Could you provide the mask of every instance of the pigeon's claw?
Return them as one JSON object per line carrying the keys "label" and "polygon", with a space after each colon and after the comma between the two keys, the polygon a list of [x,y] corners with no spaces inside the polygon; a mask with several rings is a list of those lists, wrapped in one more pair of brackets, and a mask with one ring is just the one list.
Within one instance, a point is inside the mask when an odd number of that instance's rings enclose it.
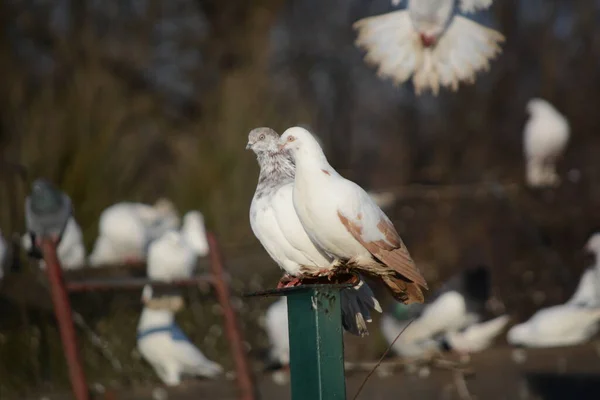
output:
{"label": "pigeon's claw", "polygon": [[278,289],[297,286],[301,284],[301,279],[297,277],[291,276],[292,275],[285,273],[280,280],[277,285],[277,289]]}

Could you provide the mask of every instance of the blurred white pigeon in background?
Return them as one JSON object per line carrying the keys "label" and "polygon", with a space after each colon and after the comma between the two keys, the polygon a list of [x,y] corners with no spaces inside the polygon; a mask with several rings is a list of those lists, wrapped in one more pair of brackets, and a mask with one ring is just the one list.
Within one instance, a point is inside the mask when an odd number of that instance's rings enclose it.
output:
{"label": "blurred white pigeon in background", "polygon": [[190,246],[197,254],[198,256],[203,257],[209,253],[209,248],[203,214],[198,211],[189,211],[184,216],[181,231],[184,238]]}
{"label": "blurred white pigeon in background", "polygon": [[[407,357],[421,357],[429,355],[433,351],[437,351],[440,346],[439,339],[448,334],[460,332],[480,321],[490,295],[491,288],[490,273],[488,268],[484,266],[477,266],[472,268],[467,268],[447,281],[432,297],[425,306],[418,304],[407,306],[400,304],[396,304],[391,315],[386,313],[382,321],[382,331],[387,341],[391,344],[398,334],[410,321],[414,320],[406,329],[394,344],[393,349],[397,354]],[[469,336],[462,336],[466,340]]]}
{"label": "blurred white pigeon in background", "polygon": [[463,330],[450,332],[446,333],[443,339],[444,346],[446,349],[455,351],[459,353],[470,354],[482,351],[490,347],[494,339],[499,336],[510,320],[509,315],[504,315],[487,321],[470,325]]}
{"label": "blurred white pigeon in background", "polygon": [[[64,230],[60,241],[57,248],[57,254],[62,268],[66,270],[73,269],[78,269],[85,266],[85,248],[83,240],[83,235],[80,227],[72,215],[68,221]],[[35,235],[29,233],[22,235],[21,244],[26,251],[31,251]],[[46,267],[44,260],[40,260],[39,265],[41,269]]]}
{"label": "blurred white pigeon in background", "polygon": [[[174,320],[174,313],[169,310],[160,310],[144,307],[137,328],[137,347],[143,357],[153,368],[165,385],[172,386],[180,385],[183,375],[208,377],[213,378],[221,374],[224,370],[220,365],[206,358],[203,354],[184,334]],[[152,290],[150,286],[145,286],[141,302],[146,303],[152,298]]]}
{"label": "blurred white pigeon in background", "polygon": [[[278,151],[278,135],[272,128],[255,128],[249,133],[247,149],[253,149],[260,167],[259,181],[250,208],[250,222],[253,232],[274,261],[288,274],[279,282],[288,286],[299,283],[302,276],[301,269],[305,267],[320,268],[328,268],[332,260],[315,246],[308,236],[297,216],[293,203],[294,166],[288,153]],[[341,291],[342,323],[345,329],[354,334],[361,336],[368,333],[366,322],[371,322],[370,309],[381,312],[381,308],[368,285],[361,280],[356,286]]]}
{"label": "blurred white pigeon in background", "polygon": [[289,346],[287,298],[284,296],[269,306],[266,313],[266,331],[270,344],[269,357],[269,361],[272,367],[286,367],[289,363]]}
{"label": "blurred white pigeon in background", "polygon": [[[280,148],[290,150],[296,165],[293,193],[293,202],[296,213],[312,242],[335,260],[329,268],[340,266],[344,261],[353,270],[368,274],[381,280],[397,300],[407,303],[424,301],[421,288],[427,288],[427,284],[423,276],[415,264],[391,221],[361,187],[339,175],[329,163],[321,148],[309,131],[299,127],[293,127],[286,130],[279,140]],[[318,268],[312,273],[321,274]]]}
{"label": "blurred white pigeon in background", "polygon": [[159,238],[150,243],[147,258],[147,274],[150,279],[164,281],[168,282],[176,280],[187,279],[192,277],[196,266],[197,255],[184,238],[182,234],[177,231],[170,231],[165,233]]}
{"label": "blurred white pigeon in background", "polygon": [[[574,295],[564,304],[550,307],[539,310],[526,322],[514,326],[508,331],[507,339],[510,344],[531,347],[550,347],[575,345],[586,342],[600,330],[600,302],[598,298],[598,270],[595,266],[589,268],[583,273]],[[588,241],[586,248],[593,251],[600,238],[596,233]]]}
{"label": "blurred white pigeon in background", "polygon": [[[395,84],[401,84],[413,76],[413,82],[417,95],[429,88],[436,96],[440,87],[450,87],[453,91],[457,90],[460,82],[474,83],[478,71],[489,69],[489,62],[501,52],[500,43],[504,42],[504,36],[497,31],[487,28],[464,17],[453,14],[456,0],[409,0],[407,9],[362,19],[353,24],[358,34],[356,45],[366,51],[365,62],[378,67],[378,75],[383,78],[391,78]],[[460,3],[463,13],[489,7],[491,0],[464,0]]]}
{"label": "blurred white pigeon in background", "polygon": [[527,110],[530,115],[524,129],[524,152],[526,164],[526,180],[528,185],[532,187],[552,187],[560,184],[560,179],[556,171],[556,163],[558,159],[565,151],[570,135],[570,128],[567,119],[561,114],[547,101],[539,98],[532,98],[527,105]]}
{"label": "blurred white pigeon in background", "polygon": [[508,331],[507,339],[510,344],[531,347],[551,347],[570,346],[588,342],[600,329],[600,307],[591,307],[568,303],[539,310],[526,322],[514,326]]}
{"label": "blurred white pigeon in background", "polygon": [[143,262],[145,260],[147,248],[150,242],[169,230],[178,229],[179,218],[173,205],[169,200],[160,199],[152,206],[146,204],[125,202],[115,204],[102,211],[99,222],[99,234],[89,259],[90,264],[94,266],[110,264],[133,263]]}

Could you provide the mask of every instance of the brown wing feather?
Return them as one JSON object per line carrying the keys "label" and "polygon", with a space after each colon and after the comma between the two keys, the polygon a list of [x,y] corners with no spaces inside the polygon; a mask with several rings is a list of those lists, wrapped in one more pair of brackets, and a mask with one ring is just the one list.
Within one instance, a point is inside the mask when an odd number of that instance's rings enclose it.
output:
{"label": "brown wing feather", "polygon": [[426,281],[412,259],[407,249],[393,225],[387,218],[381,218],[377,226],[387,240],[367,242],[362,238],[362,228],[359,223],[355,223],[346,218],[338,210],[338,216],[341,222],[352,235],[358,241],[375,257],[380,261],[407,279],[421,286],[426,289],[428,288]]}

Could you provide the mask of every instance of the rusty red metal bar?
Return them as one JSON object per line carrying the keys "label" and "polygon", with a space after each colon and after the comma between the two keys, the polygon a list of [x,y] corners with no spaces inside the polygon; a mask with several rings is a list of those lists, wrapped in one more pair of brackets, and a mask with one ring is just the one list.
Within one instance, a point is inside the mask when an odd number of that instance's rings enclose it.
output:
{"label": "rusty red metal bar", "polygon": [[240,400],[256,400],[257,397],[246,353],[243,343],[243,338],[236,315],[231,303],[229,288],[225,278],[223,260],[216,237],[212,232],[208,232],[207,235],[210,252],[211,266],[214,277],[214,285],[218,300],[223,308],[223,312],[225,325],[225,331],[229,341],[234,359],[239,395]]}
{"label": "rusty red metal bar", "polygon": [[112,290],[131,290],[140,289],[148,284],[154,287],[171,287],[194,286],[200,283],[214,284],[214,280],[212,276],[208,275],[201,275],[189,279],[177,280],[169,282],[152,280],[145,278],[130,277],[120,278],[112,278],[81,280],[74,280],[67,282],[66,286],[67,292],[107,291]]}
{"label": "rusty red metal bar", "polygon": [[72,311],[63,277],[61,267],[56,252],[56,247],[48,238],[42,238],[42,250],[47,267],[46,269],[51,288],[51,295],[53,303],[55,315],[57,319],[61,338],[67,362],[72,389],[76,400],[90,400],[90,394],[87,387],[83,366],[77,345],[77,340],[72,318]]}

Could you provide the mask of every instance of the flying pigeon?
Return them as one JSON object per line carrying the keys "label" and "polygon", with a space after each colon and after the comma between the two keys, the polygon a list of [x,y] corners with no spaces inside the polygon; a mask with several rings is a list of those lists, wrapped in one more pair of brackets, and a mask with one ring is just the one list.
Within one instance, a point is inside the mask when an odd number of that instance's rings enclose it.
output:
{"label": "flying pigeon", "polygon": [[[137,347],[143,357],[153,368],[161,380],[168,386],[176,386],[180,384],[182,375],[199,376],[213,378],[223,373],[222,366],[208,359],[204,355],[187,337],[181,330],[174,320],[174,313],[169,310],[159,310],[144,306],[137,328]],[[145,286],[143,293],[142,301],[146,303],[152,298],[152,290],[150,286]]]}
{"label": "flying pigeon", "polygon": [[25,199],[25,215],[27,230],[36,236],[32,245],[41,248],[41,238],[47,237],[57,245],[60,243],[64,231],[72,211],[72,206],[70,198],[64,193],[59,190],[50,182],[44,179],[38,179],[33,182],[31,194]]}
{"label": "flying pigeon", "polygon": [[381,279],[397,300],[407,303],[422,302],[424,298],[421,288],[427,289],[427,284],[423,276],[415,264],[391,221],[362,188],[338,174],[328,162],[319,144],[307,130],[299,127],[293,127],[286,130],[279,140],[280,148],[291,152],[296,165],[296,171],[293,192],[293,204],[298,216],[310,239],[322,250],[334,259],[329,269],[315,268],[310,272],[318,274],[344,263],[351,268]]}
{"label": "flying pigeon", "polygon": [[178,231],[170,231],[165,233],[162,237],[151,242],[148,252],[147,263],[147,274],[150,279],[170,282],[176,280],[186,279],[192,277],[196,265],[197,255],[184,238]]}
{"label": "flying pigeon", "polygon": [[[57,253],[62,269],[78,269],[84,267],[86,258],[85,249],[82,232],[80,227],[73,216],[69,218],[60,242],[57,248]],[[33,245],[36,241],[36,234],[31,232],[23,235],[21,241],[22,245],[30,257],[40,260],[39,263],[40,268],[45,268],[45,263],[42,256],[41,251],[38,247]]]}
{"label": "flying pigeon", "polygon": [[189,211],[184,216],[181,232],[184,238],[195,252],[201,257],[207,256],[209,252],[209,248],[203,214],[198,211]]}
{"label": "flying pigeon", "polygon": [[[331,264],[332,259],[314,245],[302,225],[295,210],[292,197],[295,167],[288,153],[279,151],[278,134],[270,128],[256,128],[249,133],[247,149],[252,149],[256,155],[261,170],[257,187],[250,208],[250,222],[253,232],[270,256],[286,273],[280,284],[290,286],[300,283],[303,268],[307,267],[315,269],[328,268]],[[342,321],[345,328],[351,332],[361,336],[367,333],[366,322],[370,321],[370,307],[380,312],[382,311],[369,286],[361,280],[354,287],[343,290],[341,294]]]}
{"label": "flying pigeon", "polygon": [[112,205],[101,213],[99,221],[99,233],[93,250],[89,257],[89,263],[93,266],[128,263],[139,263],[145,260],[148,247],[151,241],[160,237],[164,232],[179,228],[179,218],[174,207],[171,202],[165,199],[160,199],[153,206],[141,203],[123,202]]}
{"label": "flying pigeon", "polygon": [[548,102],[542,99],[535,98],[528,101],[527,108],[530,117],[525,126],[523,141],[526,164],[526,180],[528,185],[532,187],[552,187],[560,184],[560,179],[556,171],[556,162],[566,149],[570,134],[570,128],[567,119]]}
{"label": "flying pigeon", "polygon": [[[437,96],[440,87],[450,87],[453,91],[457,90],[460,82],[474,83],[477,72],[489,69],[489,64],[501,51],[500,44],[505,40],[503,35],[459,15],[454,15],[455,0],[408,0],[407,9],[365,18],[353,23],[358,35],[356,45],[366,51],[365,62],[378,67],[378,75],[382,78],[391,78],[395,84],[401,84],[413,76],[413,83],[417,94],[429,89]],[[459,6],[463,12],[469,12],[490,7],[492,0],[462,0]]]}

